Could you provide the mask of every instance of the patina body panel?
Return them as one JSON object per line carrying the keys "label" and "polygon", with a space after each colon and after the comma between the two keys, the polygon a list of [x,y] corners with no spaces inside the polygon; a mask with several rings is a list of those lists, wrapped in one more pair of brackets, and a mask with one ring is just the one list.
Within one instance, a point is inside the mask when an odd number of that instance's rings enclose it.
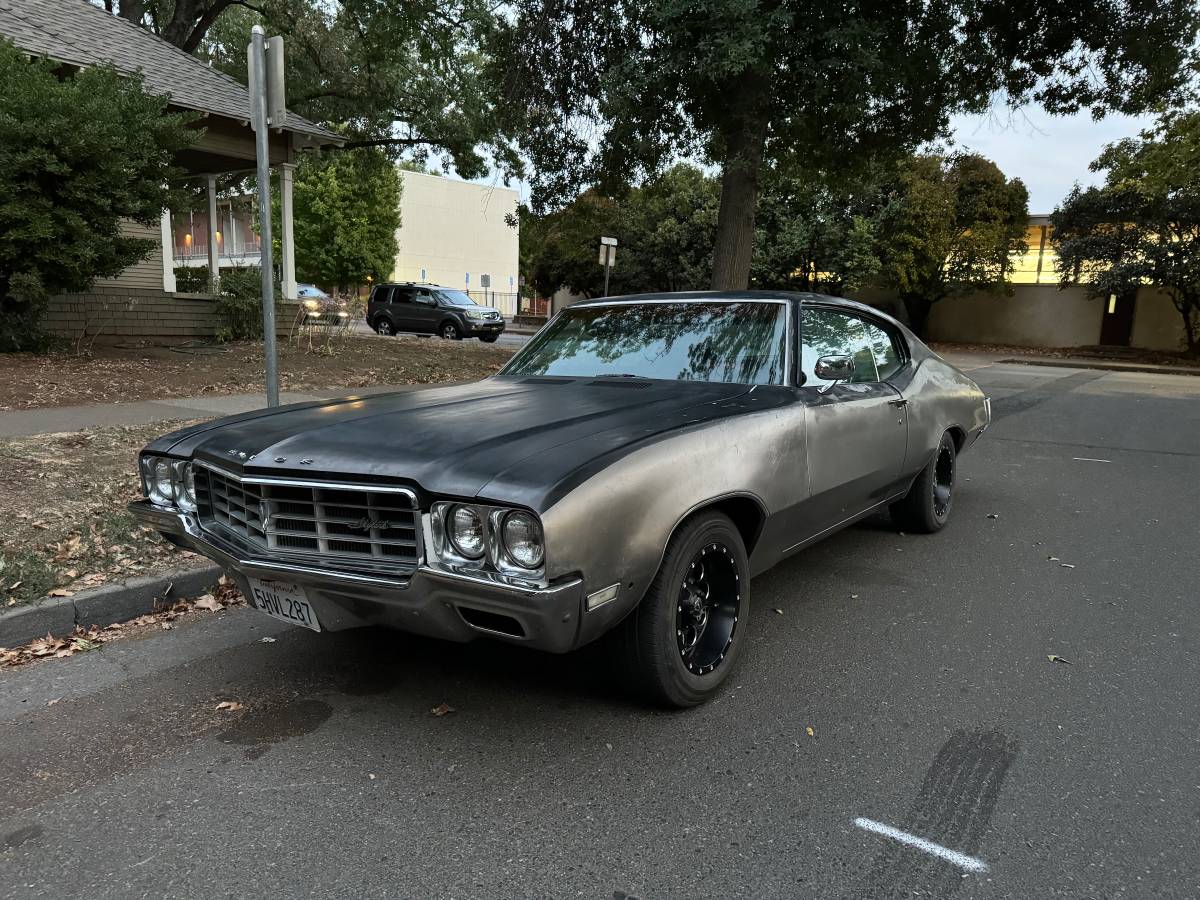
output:
{"label": "patina body panel", "polygon": [[[629,614],[654,578],[671,535],[690,514],[715,504],[728,511],[743,532],[754,574],[766,570],[794,551],[904,495],[949,430],[963,451],[985,430],[990,415],[983,393],[969,378],[936,356],[902,325],[869,307],[821,296],[748,292],[624,298],[621,302],[711,302],[729,297],[788,305],[789,371],[783,384],[741,384],[644,378],[548,377],[504,374],[473,384],[282,407],[234,416],[164,436],[143,452],[214,465],[237,475],[407,486],[414,493],[428,532],[430,507],[439,500],[467,500],[528,510],[539,516],[544,534],[545,568],[542,584],[522,586],[489,576],[473,578],[439,565],[427,553],[412,576],[352,578],[314,570],[292,574],[317,597],[318,610],[331,628],[376,622],[463,641],[484,632],[453,613],[459,600],[521,620],[525,634],[497,636],[560,652],[593,640]],[[801,383],[797,339],[800,310],[815,307],[851,310],[885,325],[906,344],[904,365],[890,379],[868,384]],[[190,516],[171,516],[143,501],[133,509],[172,539],[217,559],[243,579],[264,567],[211,540]],[[618,583],[617,599],[588,611],[582,598]],[[535,597],[552,598],[553,616],[531,615]]]}

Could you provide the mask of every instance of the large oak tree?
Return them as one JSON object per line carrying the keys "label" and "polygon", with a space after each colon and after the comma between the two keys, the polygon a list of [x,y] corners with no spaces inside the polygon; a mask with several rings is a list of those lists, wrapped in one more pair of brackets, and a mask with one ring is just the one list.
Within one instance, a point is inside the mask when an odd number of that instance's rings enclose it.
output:
{"label": "large oak tree", "polygon": [[516,14],[499,35],[499,50],[492,55],[514,125],[524,129],[524,147],[534,167],[535,204],[554,207],[586,184],[650,174],[678,154],[709,158],[721,168],[721,198],[712,279],[714,288],[744,288],[750,273],[759,185],[764,163],[791,161],[812,171],[832,172],[883,154],[902,155],[943,132],[954,112],[986,110],[998,95],[1011,106],[1034,100],[1053,113],[1141,111],[1180,92],[1198,26],[1192,0],[1094,0],[1048,5],[1038,0],[883,0],[843,3],[779,0],[515,0]]}

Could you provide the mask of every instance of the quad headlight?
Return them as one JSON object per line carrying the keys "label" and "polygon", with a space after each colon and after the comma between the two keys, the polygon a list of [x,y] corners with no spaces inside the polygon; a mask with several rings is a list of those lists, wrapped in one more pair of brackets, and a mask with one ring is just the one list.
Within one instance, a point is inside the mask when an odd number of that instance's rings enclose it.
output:
{"label": "quad headlight", "polygon": [[536,569],[542,564],[544,557],[544,548],[540,525],[534,516],[522,511],[507,512],[502,520],[501,541],[504,551],[513,562],[525,569]]}
{"label": "quad headlight", "polygon": [[451,509],[447,525],[447,535],[452,545],[463,557],[473,560],[482,558],[485,553],[484,520],[479,511],[472,506],[458,505]]}
{"label": "quad headlight", "polygon": [[434,557],[458,567],[486,570],[526,580],[539,577],[544,565],[545,557],[543,529],[537,516],[527,511],[502,507],[446,502],[437,502],[431,510],[432,550]]}
{"label": "quad headlight", "polygon": [[143,456],[140,463],[142,484],[145,495],[152,503],[162,506],[177,507],[186,511],[195,511],[196,501],[194,469],[190,462],[158,456]]}

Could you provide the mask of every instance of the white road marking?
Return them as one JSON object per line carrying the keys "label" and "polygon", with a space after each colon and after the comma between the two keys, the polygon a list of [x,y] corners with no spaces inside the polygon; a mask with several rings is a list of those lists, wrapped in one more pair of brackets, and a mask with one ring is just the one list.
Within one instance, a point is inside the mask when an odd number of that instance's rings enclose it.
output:
{"label": "white road marking", "polygon": [[854,824],[861,829],[884,836],[947,861],[965,870],[972,872],[987,872],[989,867],[982,860],[950,849],[917,836],[867,818],[860,817],[855,819]]}
{"label": "white road marking", "polygon": [[1092,458],[1074,457],[1073,460],[1078,461],[1084,461],[1104,463],[1111,463],[1111,460],[1106,459]]}

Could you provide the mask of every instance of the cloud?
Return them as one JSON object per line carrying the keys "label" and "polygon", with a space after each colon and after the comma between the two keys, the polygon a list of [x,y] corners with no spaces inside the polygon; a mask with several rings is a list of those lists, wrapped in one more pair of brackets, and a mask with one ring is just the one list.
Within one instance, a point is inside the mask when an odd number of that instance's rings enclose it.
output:
{"label": "cloud", "polygon": [[1101,174],[1091,172],[1088,167],[1106,144],[1137,134],[1152,123],[1150,117],[1109,116],[1097,122],[1086,112],[1072,116],[1052,117],[1035,105],[1011,111],[1002,108],[988,114],[956,117],[950,122],[955,144],[990,158],[1008,175],[1022,178],[1030,193],[1030,214],[1048,214],[1060,203],[1075,182],[1085,185],[1097,184],[1103,179]]}

